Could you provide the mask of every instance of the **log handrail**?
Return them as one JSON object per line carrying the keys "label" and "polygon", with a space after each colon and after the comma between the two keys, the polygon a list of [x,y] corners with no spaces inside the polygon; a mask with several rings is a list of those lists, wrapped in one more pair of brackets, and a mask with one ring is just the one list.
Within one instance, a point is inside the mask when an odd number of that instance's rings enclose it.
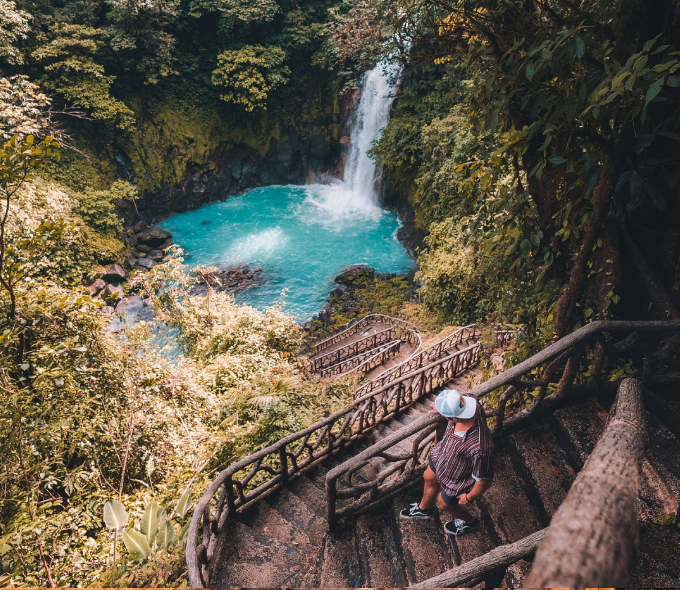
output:
{"label": "log handrail", "polygon": [[636,507],[642,460],[647,439],[646,421],[643,403],[643,386],[640,380],[629,378],[622,381],[605,430],[571,487],[567,496],[554,515],[546,537],[539,545],[532,568],[526,580],[526,587],[624,587],[628,585],[629,572],[637,553],[639,542],[639,526]]}
{"label": "log handrail", "polygon": [[[409,588],[444,588],[473,587],[485,580],[487,576],[494,574],[500,570],[504,572],[507,567],[522,559],[530,557],[547,534],[549,528],[544,528],[516,542],[500,546],[460,566],[448,570],[438,575],[421,582],[409,586]],[[497,587],[495,585],[486,587]]]}
{"label": "log handrail", "polygon": [[[664,321],[598,321],[587,325],[552,344],[528,359],[473,388],[470,393],[479,399],[500,388],[505,388],[497,410],[488,414],[496,418],[492,431],[495,438],[512,432],[528,421],[539,411],[550,411],[570,395],[595,393],[600,386],[605,357],[610,348],[616,355],[632,350],[641,339],[629,336],[634,333],[671,333],[680,331],[680,320]],[[399,491],[424,470],[429,449],[423,437],[409,457],[402,457],[386,470],[375,474],[372,484],[351,485],[351,475],[378,457],[384,458],[386,451],[419,432],[425,434],[433,431],[440,418],[436,413],[419,418],[326,473],[327,517],[330,528],[334,527],[343,518],[362,512],[370,506]],[[587,344],[594,342],[595,346],[590,383],[574,385]],[[514,399],[533,392],[535,396],[527,408],[523,404],[506,419],[511,410],[508,404]],[[605,334],[617,334],[626,332],[630,335],[614,346],[606,343]],[[521,379],[540,367],[544,368],[538,379]],[[349,485],[338,491],[338,480],[343,477],[350,479]],[[338,499],[355,499],[350,504],[338,507]],[[557,368],[563,368],[558,379]]]}

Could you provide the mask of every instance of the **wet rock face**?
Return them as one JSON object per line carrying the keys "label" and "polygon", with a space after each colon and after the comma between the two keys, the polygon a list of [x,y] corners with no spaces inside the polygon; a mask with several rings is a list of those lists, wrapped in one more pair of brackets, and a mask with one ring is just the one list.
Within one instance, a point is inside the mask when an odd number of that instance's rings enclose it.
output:
{"label": "wet rock face", "polygon": [[187,211],[215,201],[223,200],[229,196],[242,193],[254,187],[278,184],[299,184],[321,176],[334,167],[338,157],[339,147],[324,126],[311,126],[303,136],[295,129],[282,125],[277,139],[272,138],[265,155],[243,144],[216,150],[204,164],[193,163],[187,169],[181,182],[173,186],[160,186],[151,193],[145,195],[140,205],[150,217],[159,218],[167,213]]}
{"label": "wet rock face", "polygon": [[233,268],[226,268],[213,272],[200,274],[198,277],[199,284],[193,289],[194,293],[205,293],[208,289],[208,285],[217,291],[224,291],[232,293],[245,290],[261,284],[264,278],[260,267],[251,269],[247,266],[241,266]]}

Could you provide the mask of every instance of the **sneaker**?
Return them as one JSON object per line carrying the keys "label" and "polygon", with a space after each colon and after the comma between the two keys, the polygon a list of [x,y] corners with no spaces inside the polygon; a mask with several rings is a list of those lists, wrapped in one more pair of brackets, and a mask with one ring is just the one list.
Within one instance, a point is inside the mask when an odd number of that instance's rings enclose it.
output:
{"label": "sneaker", "polygon": [[460,536],[468,533],[478,528],[479,524],[479,519],[475,519],[473,523],[468,524],[463,520],[459,519],[455,519],[448,522],[444,525],[445,532],[449,534],[455,536]]}
{"label": "sneaker", "polygon": [[433,511],[430,509],[425,510],[421,509],[418,502],[410,504],[409,508],[403,509],[400,513],[400,517],[408,519],[428,519],[432,518]]}

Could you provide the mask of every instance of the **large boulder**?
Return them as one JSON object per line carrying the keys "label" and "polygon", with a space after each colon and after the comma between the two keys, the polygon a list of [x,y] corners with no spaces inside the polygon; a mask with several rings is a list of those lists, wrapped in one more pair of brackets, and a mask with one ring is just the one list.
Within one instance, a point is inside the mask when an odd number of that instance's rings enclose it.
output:
{"label": "large boulder", "polygon": [[361,265],[354,265],[344,269],[341,273],[333,279],[336,284],[350,286],[362,286],[369,279],[375,275],[374,269]]}
{"label": "large boulder", "polygon": [[100,278],[98,278],[90,285],[86,288],[92,296],[96,295],[106,287],[106,284],[104,280]]}
{"label": "large boulder", "polygon": [[152,269],[155,265],[155,261],[148,257],[142,257],[144,258],[139,258],[136,263],[137,267],[141,267],[148,270]]}
{"label": "large boulder", "polygon": [[116,284],[121,282],[125,279],[127,275],[124,269],[118,264],[112,264],[107,268],[102,277],[104,281]]}
{"label": "large boulder", "polygon": [[141,233],[137,235],[138,243],[154,248],[162,244],[172,237],[172,234],[159,228],[155,227]]}

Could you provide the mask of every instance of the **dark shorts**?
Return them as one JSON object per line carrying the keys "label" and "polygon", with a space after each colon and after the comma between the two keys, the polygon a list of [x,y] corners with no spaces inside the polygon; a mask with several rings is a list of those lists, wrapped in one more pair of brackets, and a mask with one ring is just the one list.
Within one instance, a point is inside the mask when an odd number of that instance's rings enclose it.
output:
{"label": "dark shorts", "polygon": [[[440,488],[440,494],[445,504],[449,506],[453,506],[458,505],[459,502],[457,496],[449,496],[444,490]],[[428,462],[430,468],[436,475],[436,470],[430,455]]]}

